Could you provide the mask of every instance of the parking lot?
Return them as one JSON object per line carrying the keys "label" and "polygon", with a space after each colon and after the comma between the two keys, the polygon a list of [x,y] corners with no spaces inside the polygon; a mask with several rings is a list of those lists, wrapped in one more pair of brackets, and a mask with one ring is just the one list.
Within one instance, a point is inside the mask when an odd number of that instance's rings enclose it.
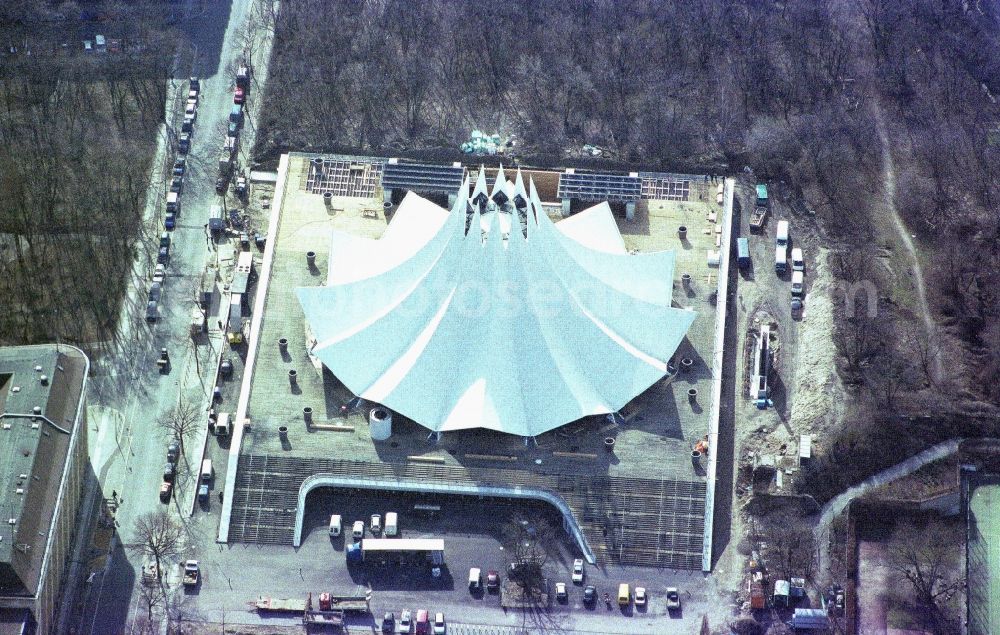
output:
{"label": "parking lot", "polygon": [[[499,501],[452,496],[418,496],[366,491],[318,489],[309,497],[301,548],[266,545],[221,545],[200,555],[205,580],[198,594],[185,596],[181,609],[188,618],[233,622],[285,624],[289,619],[252,613],[245,604],[259,596],[300,597],[325,591],[343,595],[372,593],[371,616],[352,618],[352,631],[369,632],[389,610],[398,618],[402,610],[423,608],[444,613],[451,633],[495,633],[587,631],[605,633],[639,633],[662,632],[674,623],[679,632],[693,629],[716,595],[711,581],[698,572],[616,566],[586,567],[584,585],[571,584],[572,561],[580,556],[574,543],[561,528],[560,514],[543,503]],[[504,574],[513,558],[504,544],[513,518],[528,519],[539,526],[548,523],[553,529],[544,570],[554,599],[546,609],[503,610],[498,593],[470,593],[468,583],[469,567],[480,567],[484,578],[491,569]],[[429,565],[348,565],[345,553],[354,520],[363,520],[369,538],[370,515],[397,512],[400,538],[443,538],[445,546],[445,564],[440,578],[431,577]],[[633,605],[622,609],[614,601],[619,583],[645,587],[649,595],[649,606],[637,611]],[[668,586],[680,587],[684,605],[680,613],[667,614],[664,594]],[[210,533],[215,513],[198,515],[194,531]],[[342,515],[342,537],[331,539],[328,528],[332,513]],[[599,600],[592,606],[583,605],[583,588],[587,584],[596,585]],[[555,582],[567,583],[568,601],[556,602],[553,595]],[[437,512],[414,511],[417,504],[441,507]],[[611,595],[614,603],[609,611],[601,598],[605,592]]]}

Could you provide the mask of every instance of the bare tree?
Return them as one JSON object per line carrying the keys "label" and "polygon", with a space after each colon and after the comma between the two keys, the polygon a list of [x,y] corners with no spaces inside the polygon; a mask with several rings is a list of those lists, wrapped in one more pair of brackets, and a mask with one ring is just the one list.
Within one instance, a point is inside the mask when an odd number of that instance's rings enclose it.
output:
{"label": "bare tree", "polygon": [[151,633],[159,632],[154,618],[154,612],[165,603],[166,597],[161,585],[140,585],[139,590],[141,606],[145,607],[146,613],[142,619],[138,620],[137,626],[140,633]]}
{"label": "bare tree", "polygon": [[960,565],[960,540],[952,540],[938,532],[909,522],[899,526],[894,533],[888,556],[888,567],[895,572],[903,588],[908,588],[908,592],[902,594],[901,599],[909,606],[911,614],[926,628],[937,635],[948,635],[959,632],[953,601],[962,588],[965,582]]}
{"label": "bare tree", "polygon": [[514,566],[509,578],[521,587],[523,597],[532,598],[544,590],[544,579],[543,568],[555,546],[555,533],[551,525],[543,519],[529,519],[521,516],[517,516],[504,525],[501,533],[504,545],[511,557]]}
{"label": "bare tree", "polygon": [[157,420],[157,426],[170,436],[178,441],[181,455],[185,456],[185,442],[202,424],[202,418],[200,410],[193,402],[182,402],[162,415]]}
{"label": "bare tree", "polygon": [[134,541],[126,545],[127,549],[136,554],[153,559],[156,566],[157,579],[162,582],[162,570],[164,561],[175,557],[180,553],[183,530],[180,524],[165,510],[159,510],[138,516],[135,521],[134,536]]}

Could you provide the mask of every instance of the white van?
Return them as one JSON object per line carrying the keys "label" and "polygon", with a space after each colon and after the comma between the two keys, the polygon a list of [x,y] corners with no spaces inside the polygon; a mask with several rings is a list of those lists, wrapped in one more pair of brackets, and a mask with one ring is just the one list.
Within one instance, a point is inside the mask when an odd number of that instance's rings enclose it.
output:
{"label": "white van", "polygon": [[385,527],[384,532],[386,537],[395,537],[398,533],[398,518],[396,512],[387,512],[385,516]]}
{"label": "white van", "polygon": [[797,297],[801,297],[804,293],[804,276],[802,271],[793,271],[791,278],[791,295]]}
{"label": "white van", "polygon": [[178,192],[168,192],[166,199],[166,211],[169,213],[180,214],[180,201]]}
{"label": "white van", "polygon": [[775,267],[776,273],[780,275],[785,273],[787,270],[787,246],[776,246],[775,257]]}
{"label": "white van", "polygon": [[340,515],[335,514],[331,515],[329,525],[329,536],[336,537],[341,535],[342,527],[342,520]]}
{"label": "white van", "polygon": [[208,483],[213,479],[214,473],[211,459],[206,459],[202,461],[201,474],[201,483]]}
{"label": "white van", "polygon": [[353,527],[352,533],[354,541],[358,542],[362,540],[364,536],[364,525],[363,521],[359,520],[354,522]]}
{"label": "white van", "polygon": [[218,414],[215,426],[215,434],[219,437],[224,437],[229,435],[230,431],[230,412],[222,412]]}
{"label": "white van", "polygon": [[801,272],[804,271],[804,260],[802,250],[801,248],[796,247],[791,250],[791,258],[792,270]]}
{"label": "white van", "polygon": [[480,568],[472,567],[474,568],[470,568],[468,585],[471,592],[473,590],[478,590],[481,586],[482,577]]}
{"label": "white van", "polygon": [[789,222],[786,220],[782,220],[777,223],[776,238],[776,245],[787,247],[789,242]]}

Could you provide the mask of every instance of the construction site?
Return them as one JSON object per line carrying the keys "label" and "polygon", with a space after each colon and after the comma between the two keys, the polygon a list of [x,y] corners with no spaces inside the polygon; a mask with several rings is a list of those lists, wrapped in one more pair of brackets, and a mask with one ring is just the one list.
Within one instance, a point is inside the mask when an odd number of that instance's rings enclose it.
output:
{"label": "construction site", "polygon": [[[381,237],[406,191],[451,204],[463,183],[477,181],[479,168],[406,164],[379,158],[292,154],[282,157],[256,301],[250,319],[247,367],[236,408],[219,541],[296,546],[313,527],[300,527],[311,488],[329,486],[548,500],[564,514],[564,526],[590,561],[707,571],[712,567],[711,540],[719,398],[723,332],[729,229],[733,182],[714,184],[704,177],[665,174],[597,175],[522,170],[517,179],[530,180],[549,218],[569,217],[588,204],[607,201],[616,207],[614,217],[629,254],[673,250],[676,258],[673,307],[693,310],[696,316],[668,366],[665,376],[617,412],[587,417],[532,437],[480,429],[431,434],[419,424],[355,396],[311,352],[310,333],[295,289],[320,285],[327,268],[331,229],[373,239]],[[390,416],[391,434],[375,431],[375,417]],[[485,167],[486,181],[496,180],[497,169]]]}

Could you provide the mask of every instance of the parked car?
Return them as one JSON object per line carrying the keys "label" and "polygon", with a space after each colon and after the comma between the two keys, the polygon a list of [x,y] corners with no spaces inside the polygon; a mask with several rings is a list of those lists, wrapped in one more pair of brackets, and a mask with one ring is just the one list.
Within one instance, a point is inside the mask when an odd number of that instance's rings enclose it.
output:
{"label": "parked car", "polygon": [[183,186],[183,176],[176,176],[172,177],[170,186],[169,191],[176,193],[181,193]]}
{"label": "parked car", "polygon": [[153,300],[149,300],[147,303],[146,311],[145,315],[147,322],[155,322],[158,317],[158,309],[157,302]]}
{"label": "parked car", "polygon": [[666,594],[667,601],[666,603],[668,611],[675,611],[681,609],[681,599],[679,594],[679,590],[675,587],[667,587]]}
{"label": "parked car", "polygon": [[185,154],[189,152],[190,148],[191,141],[191,137],[190,133],[184,133],[182,132],[178,140],[178,148],[180,152]]}
{"label": "parked car", "polygon": [[194,116],[185,116],[181,127],[181,131],[189,133],[193,131],[194,121]]}
{"label": "parked car", "polygon": [[593,585],[589,585],[585,587],[583,594],[583,600],[586,605],[592,605],[596,602],[597,594],[596,587]]}
{"label": "parked car", "polygon": [[409,634],[412,628],[412,623],[411,610],[402,610],[398,626],[398,633],[404,633]]}
{"label": "parked car", "polygon": [[245,101],[245,90],[241,87],[236,87],[233,100],[234,104],[238,104],[242,105]]}
{"label": "parked car", "polygon": [[379,535],[381,532],[381,514],[372,514],[370,518],[370,527],[372,535],[375,536]]}
{"label": "parked car", "polygon": [[198,500],[203,503],[208,501],[209,493],[209,485],[204,483],[199,486],[198,493]]}
{"label": "parked car", "polygon": [[175,463],[169,462],[164,464],[163,471],[163,481],[168,482],[173,482],[176,471],[176,467]]}
{"label": "parked car", "polygon": [[561,602],[564,602],[568,600],[568,595],[566,585],[564,582],[557,582],[555,585],[556,598]]}
{"label": "parked car", "polygon": [[239,124],[233,122],[229,122],[227,132],[227,136],[233,138],[237,138],[239,133]]}
{"label": "parked car", "polygon": [[358,520],[353,523],[352,535],[355,542],[359,542],[364,536],[364,525],[363,521]]}
{"label": "parked car", "polygon": [[445,619],[442,612],[437,612],[434,619],[433,626],[433,631],[434,635],[445,635],[446,631]]}
{"label": "parked car", "polygon": [[430,624],[428,611],[424,609],[419,609],[416,614],[415,627],[415,631],[416,635],[430,635]]}
{"label": "parked car", "polygon": [[158,282],[151,283],[151,286],[148,295],[148,300],[152,301],[159,302],[162,290],[162,283]]}
{"label": "parked car", "polygon": [[793,317],[800,317],[802,313],[803,309],[803,303],[802,299],[794,296],[791,300],[790,305],[791,313]]}
{"label": "parked car", "polygon": [[190,117],[194,120],[196,117],[197,104],[196,100],[187,100],[185,107],[185,116]]}
{"label": "parked car", "polygon": [[161,247],[158,252],[157,259],[157,264],[166,264],[169,258],[169,248],[165,247]]}
{"label": "parked car", "polygon": [[394,633],[395,629],[395,618],[393,612],[388,612],[384,614],[381,626],[381,632],[384,634],[390,634]]}
{"label": "parked car", "polygon": [[165,278],[165,268],[163,264],[157,264],[154,270],[153,278],[153,282],[158,282],[162,283]]}
{"label": "parked car", "polygon": [[500,577],[498,571],[494,570],[490,570],[487,574],[486,581],[486,586],[487,590],[491,592],[495,592],[499,590],[500,584]]}
{"label": "parked car", "polygon": [[634,602],[637,607],[645,606],[647,602],[647,593],[645,588],[636,586],[634,596]]}
{"label": "parked car", "polygon": [[200,91],[200,80],[197,76],[193,76],[189,78],[189,86],[190,90]]}
{"label": "parked car", "polygon": [[176,223],[176,215],[172,212],[168,212],[165,216],[164,222],[164,226],[166,230],[171,230],[175,229]]}
{"label": "parked car", "polygon": [[227,189],[228,183],[225,177],[220,176],[216,179],[215,186],[216,193],[219,195],[224,195]]}
{"label": "parked car", "polygon": [[584,561],[581,559],[574,559],[573,565],[572,580],[574,584],[579,584],[583,582],[585,576],[584,567]]}
{"label": "parked car", "polygon": [[172,172],[173,176],[183,176],[185,172],[186,168],[186,157],[182,156],[176,158],[174,163]]}
{"label": "parked car", "polygon": [[159,495],[161,502],[165,503],[169,502],[171,496],[172,490],[172,483],[164,481],[161,484]]}

